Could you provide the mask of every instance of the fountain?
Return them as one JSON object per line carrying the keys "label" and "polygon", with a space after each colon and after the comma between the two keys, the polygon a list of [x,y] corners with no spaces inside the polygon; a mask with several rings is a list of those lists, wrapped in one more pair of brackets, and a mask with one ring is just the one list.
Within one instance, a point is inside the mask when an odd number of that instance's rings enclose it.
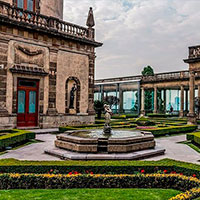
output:
{"label": "fountain", "polygon": [[45,152],[52,155],[57,156],[63,159],[82,160],[101,160],[99,159],[108,160],[139,159],[152,156],[164,154],[165,150],[161,148],[156,147],[156,145],[153,134],[149,132],[142,132],[138,130],[131,131],[129,130],[112,130],[110,125],[112,112],[109,105],[105,104],[104,106],[105,112],[105,122],[103,130],[89,130],[67,131],[62,134],[57,135],[57,138],[55,142],[55,148],[51,150],[45,150]]}

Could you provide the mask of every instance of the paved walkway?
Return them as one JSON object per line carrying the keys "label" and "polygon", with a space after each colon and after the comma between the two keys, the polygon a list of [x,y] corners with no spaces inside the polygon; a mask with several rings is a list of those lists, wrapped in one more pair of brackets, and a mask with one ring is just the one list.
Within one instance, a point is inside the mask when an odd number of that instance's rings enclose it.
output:
{"label": "paved walkway", "polygon": [[[167,137],[156,139],[156,140],[158,147],[162,147],[166,149],[166,151],[165,155],[160,156],[147,159],[145,160],[158,160],[166,158],[188,162],[200,164],[199,159],[200,161],[200,154],[195,151],[188,146],[187,145],[176,143],[179,142],[187,140],[185,135],[181,135],[179,136]],[[0,159],[7,158],[13,158],[21,160],[59,160],[61,159],[45,154],[44,153],[44,149],[52,148],[54,145],[54,141],[56,138],[56,136],[52,134],[38,134],[35,138],[44,142],[36,143],[34,143],[16,150],[11,150],[7,153],[0,156]]]}
{"label": "paved walkway", "polygon": [[157,145],[162,147],[166,149],[166,151],[165,155],[162,155],[160,156],[147,159],[145,160],[158,160],[166,158],[182,161],[193,163],[200,164],[200,154],[191,148],[187,145],[179,143],[179,142],[186,141],[186,135],[181,135],[179,136],[165,137],[157,139],[156,138]]}

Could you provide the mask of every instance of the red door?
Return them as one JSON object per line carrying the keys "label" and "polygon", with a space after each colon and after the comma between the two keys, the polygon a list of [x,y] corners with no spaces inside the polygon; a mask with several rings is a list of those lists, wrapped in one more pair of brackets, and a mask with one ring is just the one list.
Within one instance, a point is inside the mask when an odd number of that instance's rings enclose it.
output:
{"label": "red door", "polygon": [[38,99],[39,81],[37,80],[32,80],[22,79],[18,79],[17,96],[17,126],[20,127],[34,127],[38,125]]}

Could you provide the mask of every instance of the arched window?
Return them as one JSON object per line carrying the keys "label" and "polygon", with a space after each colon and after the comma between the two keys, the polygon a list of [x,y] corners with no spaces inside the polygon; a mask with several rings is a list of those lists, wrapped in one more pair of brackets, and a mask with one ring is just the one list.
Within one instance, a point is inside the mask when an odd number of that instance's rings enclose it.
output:
{"label": "arched window", "polygon": [[17,0],[17,7],[24,9],[24,10],[35,11],[35,0]]}

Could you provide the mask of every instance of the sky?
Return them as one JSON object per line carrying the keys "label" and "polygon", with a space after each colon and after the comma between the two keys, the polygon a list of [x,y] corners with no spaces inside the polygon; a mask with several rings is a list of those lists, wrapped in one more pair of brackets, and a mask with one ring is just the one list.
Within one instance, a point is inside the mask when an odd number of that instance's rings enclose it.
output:
{"label": "sky", "polygon": [[93,7],[95,19],[96,40],[103,43],[102,47],[96,49],[96,70],[95,75],[96,79],[104,78],[128,76],[139,75],[144,67],[148,65],[152,66],[156,73],[183,70],[187,70],[189,66],[182,61],[188,57],[188,46],[192,46],[200,44],[200,28],[199,24],[200,20],[200,0],[64,0],[64,20],[70,22],[85,26],[89,9],[89,7]]}

